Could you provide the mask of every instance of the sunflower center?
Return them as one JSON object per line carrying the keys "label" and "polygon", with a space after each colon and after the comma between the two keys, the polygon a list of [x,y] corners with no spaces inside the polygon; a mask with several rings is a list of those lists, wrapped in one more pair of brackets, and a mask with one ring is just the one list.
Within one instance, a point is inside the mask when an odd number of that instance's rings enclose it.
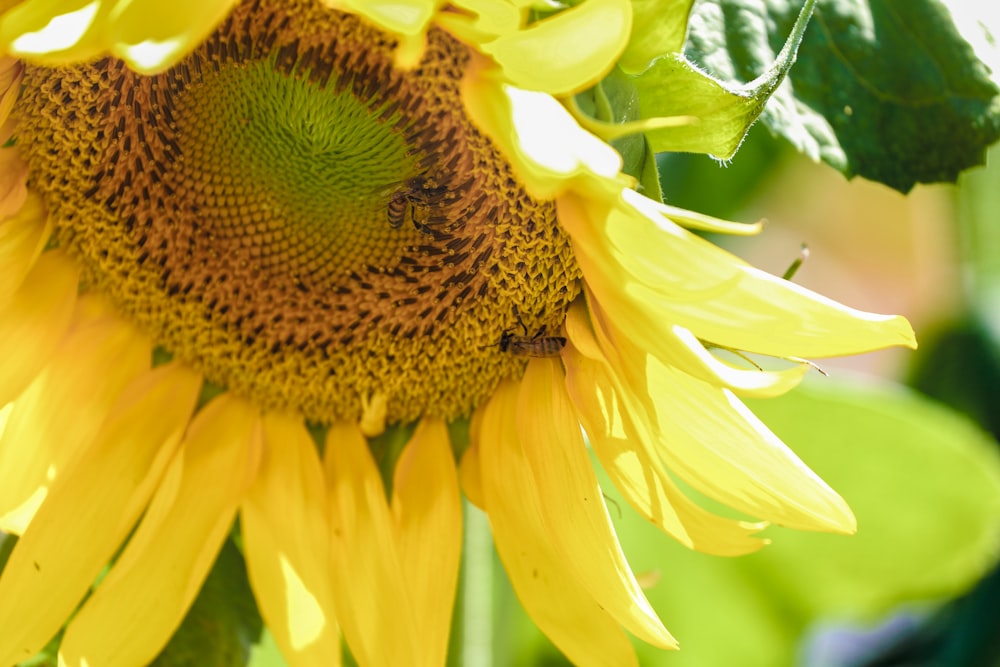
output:
{"label": "sunflower center", "polygon": [[113,59],[70,69],[29,68],[19,109],[18,142],[29,164],[31,185],[44,195],[55,220],[58,240],[80,259],[88,287],[105,292],[168,351],[201,369],[209,380],[271,407],[297,409],[316,421],[359,417],[364,403],[377,394],[387,400],[389,421],[408,421],[427,414],[449,418],[470,412],[503,378],[523,372],[524,360],[500,343],[514,333],[556,332],[577,289],[578,271],[550,203],[530,199],[494,146],[465,118],[459,85],[467,60],[466,49],[443,33],[432,32],[424,59],[416,71],[402,72],[392,66],[393,41],[357,20],[311,2],[255,2],[244,2],[200,49],[161,76],[138,76]]}

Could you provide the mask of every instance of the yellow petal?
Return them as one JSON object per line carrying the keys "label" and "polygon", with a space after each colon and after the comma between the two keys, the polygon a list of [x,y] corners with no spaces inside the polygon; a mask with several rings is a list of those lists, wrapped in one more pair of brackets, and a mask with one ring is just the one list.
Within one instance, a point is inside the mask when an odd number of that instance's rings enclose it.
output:
{"label": "yellow petal", "polygon": [[[0,127],[6,123],[20,90],[20,84],[23,67],[22,63],[17,59],[2,55],[0,59]],[[4,217],[7,213],[0,213],[0,217]]]}
{"label": "yellow petal", "polygon": [[460,461],[459,474],[459,480],[464,495],[466,499],[481,510],[485,511],[484,497],[482,488],[481,463],[478,444],[481,440],[480,434],[483,412],[481,408],[474,411],[471,417],[469,427],[470,441]]}
{"label": "yellow petal", "polygon": [[[583,340],[585,346],[593,346],[591,338],[595,333],[601,349],[607,351],[608,374],[621,405],[623,415],[635,430],[635,438],[646,444],[654,460],[659,459],[686,482],[703,493],[748,514],[791,527],[849,533],[855,530],[855,519],[844,501],[820,479],[730,392],[667,366],[625,341],[611,342],[600,325],[593,330],[583,324],[583,307],[573,306],[567,321],[567,331],[572,341]],[[636,382],[638,369],[623,370],[622,359],[643,360],[642,382]]]}
{"label": "yellow petal", "polygon": [[[27,165],[21,158],[18,150],[14,147],[0,148],[0,221],[12,216],[23,207],[28,194],[26,181],[27,177]],[[2,107],[5,102],[5,98],[0,103],[0,119],[2,119]],[[0,222],[0,230],[2,230],[4,224]],[[0,239],[4,232],[0,231]]]}
{"label": "yellow petal", "polygon": [[322,467],[313,442],[300,417],[269,414],[264,416],[264,447],[259,474],[241,507],[241,525],[249,577],[262,616],[287,662],[293,667],[318,666],[336,666],[341,664],[341,646],[333,599],[329,563],[330,536],[326,510],[327,499]]}
{"label": "yellow petal", "polygon": [[548,94],[523,90],[497,82],[488,70],[468,72],[462,83],[463,100],[467,110],[479,128],[492,138],[515,168],[529,192],[538,199],[552,199],[571,186],[574,177],[594,173],[614,179],[622,165],[620,155],[608,144],[582,129],[561,104]]}
{"label": "yellow petal", "polygon": [[854,310],[795,284],[751,267],[734,256],[670,222],[648,199],[626,189],[616,201],[602,202],[569,194],[558,199],[559,219],[573,240],[575,255],[597,300],[613,321],[629,322],[637,347],[656,350],[664,323],[683,327],[700,339],[728,348],[781,357],[819,357],[854,354],[896,345],[916,346],[912,330],[905,319]]}
{"label": "yellow petal", "polygon": [[644,413],[636,398],[623,397],[638,428],[647,430],[659,456],[673,473],[699,491],[749,515],[792,528],[847,533],[856,531],[856,520],[844,500],[814,473],[731,392],[714,387],[661,364],[654,359],[648,365],[648,395],[655,409],[644,426],[636,416]]}
{"label": "yellow petal", "polygon": [[111,53],[125,61],[133,70],[145,74],[154,74],[166,69],[180,60],[205,40],[236,4],[236,0],[174,0],[168,3],[158,0],[133,0],[127,3],[119,3],[110,19],[107,31],[107,47]]}
{"label": "yellow petal", "polygon": [[585,357],[576,350],[571,341],[563,355],[567,370],[567,388],[594,449],[611,480],[633,507],[648,520],[689,548],[714,555],[732,556],[750,553],[763,547],[768,542],[752,536],[767,524],[731,520],[710,513],[693,502],[679,490],[662,464],[651,452],[624,412],[610,375],[604,364]]}
{"label": "yellow petal", "polygon": [[[661,336],[656,345],[649,348],[641,347],[648,337],[631,322],[621,327],[605,313],[588,288],[587,293],[592,318],[602,333],[603,348],[615,361],[624,382],[634,387],[645,388],[647,356],[652,354],[663,363],[711,384],[730,389],[742,395],[763,398],[778,396],[797,386],[805,374],[813,367],[803,362],[782,370],[765,370],[759,367],[737,367],[715,356],[688,330],[678,325],[661,324],[659,331]],[[641,341],[633,342],[633,337],[639,337]]]}
{"label": "yellow petal", "polygon": [[446,424],[440,419],[425,417],[417,427],[396,465],[391,506],[403,572],[418,614],[416,618],[419,658],[413,663],[432,667],[446,664],[450,626],[457,585],[462,543],[462,513],[458,479]]}
{"label": "yellow petal", "polygon": [[505,0],[456,0],[450,4],[460,11],[450,12],[442,12],[436,19],[437,24],[467,43],[478,45],[491,40],[498,36],[516,31],[520,28],[524,18],[524,10]]}
{"label": "yellow petal", "polygon": [[[151,359],[151,342],[131,325],[105,311],[105,316],[94,320],[81,319],[80,313],[72,330],[60,346],[50,363],[12,405],[6,427],[0,437],[0,529],[16,533],[23,532],[53,482],[73,458],[90,443],[127,385],[150,367]],[[78,303],[80,311],[91,308],[93,299],[83,297]]]}
{"label": "yellow petal", "polygon": [[51,228],[44,206],[38,195],[29,194],[23,206],[11,217],[0,221],[0,309],[6,305],[20,286],[42,251],[48,239]]}
{"label": "yellow petal", "polygon": [[354,656],[362,667],[417,664],[419,643],[416,634],[415,610],[403,572],[393,532],[393,523],[382,482],[365,440],[355,424],[337,423],[329,428],[324,455],[324,463],[331,508],[330,514],[332,539],[331,572],[334,582],[334,595],[344,636]]}
{"label": "yellow petal", "polygon": [[[148,373],[131,385],[86,453],[77,458],[72,475],[64,476],[52,489],[33,522],[16,545],[0,581],[0,665],[32,657],[63,624],[107,561],[111,558],[136,521],[159,480],[194,407],[201,379],[180,365],[170,365]],[[92,639],[107,644],[125,641],[126,626],[101,626]],[[116,642],[106,641],[111,632]]]}
{"label": "yellow petal", "polygon": [[22,392],[51,358],[69,325],[77,295],[78,277],[76,264],[60,251],[52,251],[41,257],[19,289],[11,297],[5,308],[0,309],[0,350],[7,352],[0,367],[0,405],[6,404]]}
{"label": "yellow petal", "polygon": [[325,0],[325,4],[361,15],[385,31],[400,35],[416,35],[426,31],[431,20],[445,0]]}
{"label": "yellow petal", "polygon": [[109,53],[124,60],[133,70],[150,75],[163,70],[177,62],[198,45],[214,30],[235,4],[236,0],[179,0],[170,4],[155,0],[28,0],[5,14],[0,20],[0,44],[7,52],[49,65],[59,65],[84,62],[103,54]]}
{"label": "yellow petal", "polygon": [[196,416],[139,525],[117,562],[68,626],[60,650],[60,664],[71,667],[144,665],[153,660],[175,631],[198,592],[229,531],[238,506],[254,476],[261,449],[261,428],[255,407],[226,393],[208,404]]}
{"label": "yellow petal", "polygon": [[616,620],[596,602],[590,591],[566,563],[576,556],[564,552],[551,538],[551,528],[543,520],[539,490],[519,439],[517,425],[518,387],[513,382],[505,381],[497,389],[483,411],[481,434],[482,440],[474,444],[480,448],[484,498],[498,553],[518,597],[533,621],[574,664],[585,666],[627,667],[638,664],[631,643]]}
{"label": "yellow petal", "polygon": [[629,0],[588,0],[533,24],[523,30],[508,33],[491,42],[482,45],[481,49],[492,56],[500,66],[506,79],[518,87],[546,92],[555,95],[570,95],[593,85],[609,72],[627,45],[631,27],[632,10]]}
{"label": "yellow petal", "polygon": [[517,427],[522,447],[535,479],[542,511],[553,537],[597,602],[614,618],[639,638],[660,648],[676,648],[676,643],[650,606],[624,557],[609,516],[581,434],[579,422],[566,390],[559,361],[552,359],[532,359],[522,380],[518,403]]}
{"label": "yellow petal", "polygon": [[14,55],[36,60],[48,64],[61,64],[86,61],[100,54],[102,48],[101,35],[105,22],[115,3],[111,0],[26,0],[0,17],[0,49]]}

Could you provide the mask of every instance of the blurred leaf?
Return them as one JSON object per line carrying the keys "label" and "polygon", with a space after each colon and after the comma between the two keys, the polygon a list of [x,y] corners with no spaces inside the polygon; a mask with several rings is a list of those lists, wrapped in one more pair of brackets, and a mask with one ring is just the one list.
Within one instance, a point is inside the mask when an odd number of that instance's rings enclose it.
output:
{"label": "blurred leaf", "polygon": [[749,132],[745,142],[731,162],[723,164],[704,155],[685,153],[661,153],[656,156],[664,200],[673,205],[726,219],[739,219],[749,201],[767,179],[774,177],[776,165],[793,154],[787,143],[776,139],[763,125],[756,125]]}
{"label": "blurred leaf", "polygon": [[910,384],[928,395],[961,411],[995,435],[1000,433],[1000,413],[997,409],[997,398],[1000,394],[1000,351],[987,326],[974,315],[952,324],[930,339],[925,336],[911,376]]}
{"label": "blurred leaf", "polygon": [[825,381],[807,384],[783,398],[752,402],[752,409],[820,475],[846,498],[859,518],[859,534],[851,537],[768,529],[774,543],[756,555],[726,560],[688,551],[656,532],[631,512],[626,512],[619,532],[634,569],[639,573],[660,572],[660,582],[647,593],[681,646],[680,654],[667,655],[641,646],[643,665],[745,666],[791,664],[800,635],[818,618],[872,620],[901,603],[933,600],[963,592],[994,563],[1000,531],[1000,465],[995,442],[955,413],[899,388],[879,388]]}
{"label": "blurred leaf", "polygon": [[[762,116],[765,123],[810,157],[823,160],[848,176],[860,175],[906,192],[917,182],[954,181],[961,170],[983,163],[985,148],[1000,137],[1000,94],[988,71],[954,27],[948,10],[939,0],[820,0],[799,50],[798,61],[784,85],[776,92]],[[729,84],[751,78],[774,59],[802,4],[797,0],[714,0],[697,2],[690,18],[687,55]]]}
{"label": "blurred leaf", "polygon": [[231,540],[227,540],[192,607],[168,645],[153,663],[154,667],[243,667],[249,660],[251,646],[258,641],[262,628],[262,622],[256,608],[242,556]]}
{"label": "blurred leaf", "polygon": [[258,642],[252,648],[247,667],[287,667],[287,663],[281,653],[270,632],[265,628]]}

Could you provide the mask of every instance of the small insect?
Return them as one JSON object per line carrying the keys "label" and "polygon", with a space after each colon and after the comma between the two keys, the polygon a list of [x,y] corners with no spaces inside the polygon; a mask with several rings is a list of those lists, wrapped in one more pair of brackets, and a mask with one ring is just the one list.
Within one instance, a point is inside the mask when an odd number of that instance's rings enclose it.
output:
{"label": "small insect", "polygon": [[419,176],[406,180],[401,188],[394,191],[390,196],[387,206],[387,221],[392,228],[400,228],[408,217],[419,231],[427,231],[425,222],[427,209],[441,203],[446,193],[446,188],[442,186],[428,187],[427,180]]}
{"label": "small insect", "polygon": [[479,349],[484,349],[488,347],[498,346],[501,352],[509,353],[515,356],[540,357],[550,357],[559,355],[566,344],[567,338],[559,336],[545,336],[545,325],[533,336],[529,336],[527,328],[523,322],[515,305],[513,312],[519,325],[523,331],[523,336],[517,335],[509,331],[504,331],[499,342],[493,345],[483,346]]}

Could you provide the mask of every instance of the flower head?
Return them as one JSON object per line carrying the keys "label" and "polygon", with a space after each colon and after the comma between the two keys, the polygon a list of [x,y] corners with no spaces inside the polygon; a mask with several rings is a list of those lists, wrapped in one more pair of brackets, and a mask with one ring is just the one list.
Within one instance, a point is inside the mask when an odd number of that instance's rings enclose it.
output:
{"label": "flower head", "polygon": [[[810,366],[797,360],[914,343],[906,320],[855,311],[751,267],[685,229],[756,231],[663,205],[636,192],[614,149],[581,127],[567,109],[568,97],[608,74],[629,43],[632,8],[622,0],[591,0],[539,20],[524,2],[321,2],[296,0],[163,4],[146,2],[58,3],[24,0],[0,15],[0,42],[8,53],[1,104],[13,145],[0,150],[0,337],[7,351],[0,380],[0,528],[21,536],[0,579],[0,664],[28,658],[57,633],[118,549],[122,553],[67,625],[59,656],[67,665],[143,664],[154,658],[180,622],[238,514],[251,582],[264,618],[290,664],[336,663],[341,631],[361,665],[443,663],[460,554],[460,489],[488,514],[501,558],[525,607],[561,650],[579,664],[635,662],[624,629],[659,647],[675,646],[628,567],[607,514],[579,425],[612,479],[638,511],[694,550],[735,556],[764,546],[755,534],[768,522],[806,529],[852,532],[854,520],[845,503],[743,406],[738,396],[772,396],[791,389]],[[412,434],[390,473],[381,474],[368,441],[386,430]],[[734,521],[708,512],[685,495],[676,478],[759,521]],[[717,348],[792,359],[783,369],[765,371],[716,356]],[[447,423],[471,416],[470,441],[457,467]],[[587,44],[552,64],[551,46]],[[117,628],[114,645],[102,629]]]}

